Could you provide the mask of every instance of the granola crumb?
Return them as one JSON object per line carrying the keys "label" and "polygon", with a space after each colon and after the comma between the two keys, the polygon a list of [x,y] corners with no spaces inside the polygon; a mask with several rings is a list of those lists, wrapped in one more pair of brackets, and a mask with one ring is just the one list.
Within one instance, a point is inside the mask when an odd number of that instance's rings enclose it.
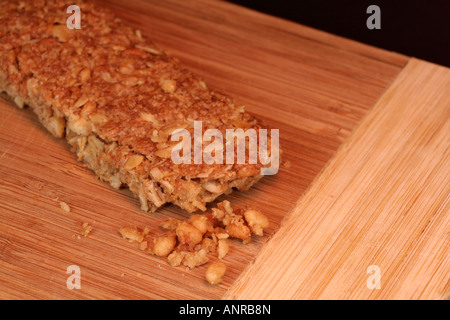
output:
{"label": "granola crumb", "polygon": [[169,263],[173,266],[178,266],[182,265],[187,267],[190,269],[197,267],[206,263],[209,261],[206,250],[202,249],[196,252],[184,251],[179,252],[173,251],[169,257]]}
{"label": "granola crumb", "polygon": [[205,278],[208,282],[209,283],[213,285],[216,285],[221,283],[226,272],[226,265],[222,262],[214,262],[209,265],[207,269],[205,274]]}
{"label": "granola crumb", "polygon": [[92,226],[90,225],[86,222],[85,221],[82,225],[81,237],[82,236],[87,237],[88,235],[92,230]]}
{"label": "granola crumb", "polygon": [[139,250],[143,251],[147,249],[148,245],[148,241],[142,241],[139,246]]}
{"label": "granola crumb", "polygon": [[217,252],[218,259],[223,259],[228,252],[229,250],[229,245],[226,239],[221,239],[218,241]]}
{"label": "granola crumb", "polygon": [[283,166],[286,168],[290,168],[291,166],[291,162],[287,160],[285,162],[284,160]]}
{"label": "granola crumb", "polygon": [[60,203],[59,201],[60,208],[64,211],[68,213],[72,210],[71,209],[70,206],[66,203],[61,201]]}
{"label": "granola crumb", "polygon": [[144,232],[134,226],[127,226],[129,227],[124,227],[120,229],[119,230],[120,235],[121,234],[123,238],[128,240],[130,242],[136,242],[141,243],[144,239]]}
{"label": "granola crumb", "polygon": [[175,235],[164,235],[158,237],[154,239],[154,245],[152,249],[148,251],[157,256],[161,257],[165,257],[169,255],[174,249],[176,245],[177,240]]}
{"label": "granola crumb", "polygon": [[244,217],[249,226],[254,234],[261,236],[263,235],[263,230],[267,228],[269,226],[269,222],[268,218],[259,211],[254,209],[249,209],[244,212]]}

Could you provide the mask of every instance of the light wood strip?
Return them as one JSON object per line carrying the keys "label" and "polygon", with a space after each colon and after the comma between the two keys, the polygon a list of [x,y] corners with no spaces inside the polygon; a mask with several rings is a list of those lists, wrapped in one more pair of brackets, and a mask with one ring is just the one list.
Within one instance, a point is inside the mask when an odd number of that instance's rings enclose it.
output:
{"label": "light wood strip", "polygon": [[[327,166],[258,255],[253,265],[246,270],[227,293],[224,298],[242,299],[441,299],[449,297],[450,254],[450,219],[449,208],[450,186],[450,70],[427,62],[412,59]],[[366,272],[370,265],[378,265],[381,277],[380,289],[370,289],[366,281],[373,275]]]}

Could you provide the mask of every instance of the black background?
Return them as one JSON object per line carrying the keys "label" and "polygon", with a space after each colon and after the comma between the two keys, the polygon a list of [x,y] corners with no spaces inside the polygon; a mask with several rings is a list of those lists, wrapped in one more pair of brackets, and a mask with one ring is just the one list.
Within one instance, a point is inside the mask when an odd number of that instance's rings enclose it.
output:
{"label": "black background", "polygon": [[[268,1],[260,0],[229,0],[229,1],[249,8],[276,16],[331,33],[391,51],[400,53],[450,67],[450,0],[334,0],[272,0]],[[366,13],[367,7],[372,4],[380,6],[381,15],[381,29],[369,30],[366,25],[367,18],[371,15]]]}

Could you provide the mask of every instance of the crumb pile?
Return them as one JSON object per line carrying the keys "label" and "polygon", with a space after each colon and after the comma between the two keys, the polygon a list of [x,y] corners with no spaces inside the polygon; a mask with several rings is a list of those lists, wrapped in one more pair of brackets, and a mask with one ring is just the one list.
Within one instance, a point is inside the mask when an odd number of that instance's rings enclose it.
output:
{"label": "crumb pile", "polygon": [[269,219],[258,210],[251,208],[233,208],[228,200],[217,203],[217,208],[212,208],[211,212],[191,215],[187,221],[175,219],[168,219],[162,223],[161,228],[165,231],[160,235],[154,236],[149,234],[148,228],[141,229],[135,226],[122,227],[119,231],[123,238],[131,242],[139,242],[139,249],[156,256],[167,258],[168,263],[173,267],[184,266],[191,269],[208,263],[211,256],[218,260],[210,264],[205,275],[206,280],[213,285],[221,282],[226,270],[225,264],[221,261],[226,256],[230,249],[229,239],[238,239],[245,243],[250,243],[252,234],[262,236],[269,225]]}

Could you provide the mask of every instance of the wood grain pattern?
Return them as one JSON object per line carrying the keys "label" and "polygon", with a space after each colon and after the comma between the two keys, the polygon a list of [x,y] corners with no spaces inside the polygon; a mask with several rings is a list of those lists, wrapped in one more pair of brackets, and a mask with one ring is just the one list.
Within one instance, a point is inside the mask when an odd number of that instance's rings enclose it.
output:
{"label": "wood grain pattern", "polygon": [[[287,299],[448,299],[450,295],[449,279],[450,271],[450,183],[450,69],[412,59],[363,121],[284,221],[281,227],[261,251],[252,267],[247,270],[227,294],[227,298]],[[380,289],[371,289],[365,284],[368,278],[367,269],[371,264],[379,267],[381,278]]]}
{"label": "wood grain pattern", "polygon": [[[145,254],[119,237],[117,230],[124,225],[149,226],[151,233],[161,232],[157,224],[168,217],[188,217],[182,210],[168,206],[151,215],[140,212],[138,201],[127,191],[119,192],[96,180],[93,174],[79,165],[63,140],[53,139],[38,122],[31,110],[20,110],[7,103],[0,103],[0,272],[0,298],[75,299],[213,299],[225,297],[249,297],[255,293],[244,294],[244,276],[235,286],[235,282],[246,268],[259,266],[251,263],[260,250],[274,241],[267,242],[271,234],[276,239],[286,222],[278,229],[281,222],[340,146],[383,94],[408,61],[408,57],[374,48],[224,2],[203,0],[191,1],[171,0],[103,1],[97,3],[109,7],[127,23],[139,29],[162,48],[178,58],[188,67],[203,77],[210,86],[222,89],[246,104],[248,111],[266,120],[269,125],[279,129],[284,159],[290,162],[290,168],[283,166],[275,177],[266,177],[247,193],[238,193],[225,197],[237,205],[250,204],[261,208],[270,218],[269,234],[248,245],[233,242],[231,250],[225,261],[229,270],[223,284],[216,287],[208,285],[203,278],[205,267],[189,270],[170,267],[165,261]],[[68,290],[66,286],[66,268],[72,264],[80,266],[82,273],[82,290]],[[94,228],[87,238],[78,238],[83,221],[90,223]],[[425,249],[435,247],[424,239],[413,256],[421,257]],[[70,204],[71,212],[67,213],[59,208],[59,200]],[[442,225],[428,224],[432,234],[441,232]],[[435,272],[435,284],[430,286],[430,292],[443,281]],[[273,284],[269,281],[267,286],[259,282],[260,291],[270,290]],[[309,291],[305,296],[321,296]],[[360,259],[355,250],[353,259]],[[440,252],[435,261],[442,261]],[[331,233],[326,236],[332,238],[337,235]],[[432,260],[429,267],[437,267]],[[309,216],[315,222],[315,213]],[[413,270],[405,274],[416,275]]]}

